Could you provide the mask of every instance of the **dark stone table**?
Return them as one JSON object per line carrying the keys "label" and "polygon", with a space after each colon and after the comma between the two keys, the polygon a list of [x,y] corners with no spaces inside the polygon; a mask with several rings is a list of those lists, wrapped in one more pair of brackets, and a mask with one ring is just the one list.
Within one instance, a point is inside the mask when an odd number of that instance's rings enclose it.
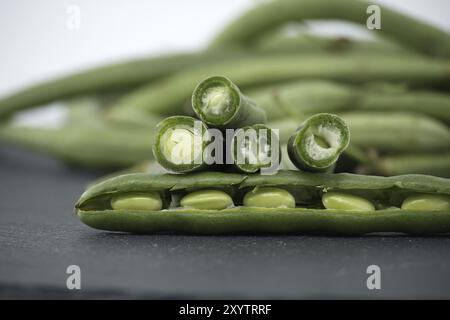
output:
{"label": "dark stone table", "polygon": [[[365,237],[254,236],[131,235],[96,231],[82,224],[73,213],[73,204],[89,182],[102,173],[69,168],[50,158],[7,146],[0,146],[0,298],[290,298],[450,298],[450,237],[369,236]],[[81,269],[81,290],[67,290],[66,285],[66,267],[77,264]],[[381,267],[381,290],[368,290],[366,284],[366,268],[373,264]]]}

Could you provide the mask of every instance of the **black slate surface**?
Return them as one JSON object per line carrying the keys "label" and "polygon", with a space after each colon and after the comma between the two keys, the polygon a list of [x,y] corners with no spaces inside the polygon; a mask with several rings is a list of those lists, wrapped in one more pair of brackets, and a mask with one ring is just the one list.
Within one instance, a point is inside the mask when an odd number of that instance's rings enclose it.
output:
{"label": "black slate surface", "polygon": [[[89,182],[102,174],[67,167],[50,158],[7,146],[0,146],[0,298],[290,298],[450,298],[450,237],[369,236],[365,237],[254,236],[129,235],[97,231],[81,224],[73,213],[73,204]],[[82,290],[72,292],[66,288],[66,267],[73,264],[81,267]],[[381,267],[381,290],[368,290],[366,286],[366,267],[373,264]]]}

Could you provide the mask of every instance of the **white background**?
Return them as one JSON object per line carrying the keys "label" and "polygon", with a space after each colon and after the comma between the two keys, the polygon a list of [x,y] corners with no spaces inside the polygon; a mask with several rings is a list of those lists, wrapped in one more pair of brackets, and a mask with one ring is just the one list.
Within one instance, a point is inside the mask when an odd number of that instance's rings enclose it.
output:
{"label": "white background", "polygon": [[[228,0],[224,1],[204,0],[121,0],[43,0],[39,1],[25,0],[0,0],[0,38],[2,42],[0,49],[0,95],[4,95],[32,83],[96,65],[134,57],[183,50],[191,50],[202,48],[231,19],[262,0]],[[450,0],[385,0],[379,2],[398,9],[404,12],[450,31]],[[81,23],[79,29],[72,30],[67,27],[68,14],[66,10],[71,5],[77,5],[81,11]],[[348,32],[348,25],[315,26],[316,30],[325,30],[340,34]]]}

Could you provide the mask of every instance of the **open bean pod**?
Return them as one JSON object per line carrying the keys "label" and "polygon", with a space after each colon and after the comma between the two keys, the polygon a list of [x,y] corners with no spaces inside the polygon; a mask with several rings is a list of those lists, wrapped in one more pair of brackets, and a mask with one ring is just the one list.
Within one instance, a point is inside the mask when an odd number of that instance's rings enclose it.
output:
{"label": "open bean pod", "polygon": [[450,180],[424,175],[408,175],[389,177],[382,177],[345,174],[312,173],[293,171],[281,171],[274,175],[240,174],[213,172],[202,172],[180,175],[165,174],[161,175],[131,174],[115,177],[92,186],[82,195],[76,205],[76,211],[82,222],[94,228],[105,230],[142,233],[169,232],[178,232],[198,234],[217,234],[255,232],[260,233],[295,233],[352,235],[379,232],[388,232],[417,234],[450,233]]}

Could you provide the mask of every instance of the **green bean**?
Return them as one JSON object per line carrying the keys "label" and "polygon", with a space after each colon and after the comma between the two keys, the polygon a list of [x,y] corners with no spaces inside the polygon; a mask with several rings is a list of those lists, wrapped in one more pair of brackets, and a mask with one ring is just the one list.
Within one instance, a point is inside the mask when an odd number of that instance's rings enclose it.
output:
{"label": "green bean", "polygon": [[412,173],[433,175],[448,178],[450,178],[450,153],[425,154],[414,154],[398,155],[384,156],[374,161],[374,163],[362,167],[363,172],[370,172],[387,176]]}
{"label": "green bean", "polygon": [[281,188],[269,187],[256,187],[256,188],[246,193],[243,200],[243,205],[247,207],[273,208],[295,208],[295,198],[287,191]]}
{"label": "green bean", "polygon": [[[337,0],[284,0],[282,1],[270,1],[260,5],[238,18],[222,31],[212,43],[211,47],[229,47],[234,45],[251,46],[263,34],[269,30],[290,21],[297,21],[302,22],[306,20],[319,19],[344,20],[365,26],[369,16],[366,11],[371,3],[363,1]],[[450,56],[450,36],[445,32],[423,22],[418,21],[388,8],[381,6],[382,18],[382,28],[376,33],[391,38],[402,44],[425,54],[448,57]]]}
{"label": "green bean", "polygon": [[290,35],[283,34],[282,30],[278,30],[267,34],[255,44],[257,49],[266,52],[294,52],[303,54],[310,53],[352,54],[357,53],[385,55],[412,55],[416,53],[392,41],[386,41],[386,39],[368,40],[358,40],[346,37],[333,37],[306,33],[303,27],[297,35]]}
{"label": "green bean", "polygon": [[[382,177],[345,174],[311,173],[296,171],[280,171],[275,175],[239,174],[216,172],[201,172],[182,175],[165,174],[161,175],[131,174],[115,177],[88,188],[81,196],[75,206],[81,221],[92,227],[103,230],[148,233],[173,231],[200,234],[216,234],[245,232],[288,233],[341,234],[347,235],[380,232],[397,232],[417,234],[442,233],[450,233],[450,209],[437,210],[433,205],[430,210],[411,210],[400,207],[408,197],[419,194],[425,194],[446,197],[450,197],[450,180],[426,175],[408,175],[389,177]],[[180,208],[177,200],[181,196],[204,190],[219,190],[223,188],[232,188],[236,190],[232,193],[228,193],[232,198],[235,206],[219,210]],[[111,198],[136,192],[142,193],[157,192],[167,195],[168,201],[164,204],[162,210],[137,210],[129,209],[113,210],[110,205]],[[248,192],[271,187],[283,189],[295,199],[296,208],[277,208],[255,207],[268,205],[263,201],[249,202],[249,198],[242,200]],[[368,211],[366,206],[353,207],[351,211],[339,209],[323,209],[322,198],[324,194],[332,195],[334,191],[363,198],[375,205],[376,209]],[[212,202],[206,201],[208,208]]]}
{"label": "green bean", "polygon": [[[0,118],[4,118],[18,111],[57,100],[65,99],[75,96],[104,93],[113,94],[126,90],[132,89],[146,83],[160,80],[169,75],[188,67],[224,60],[231,60],[248,56],[265,56],[283,52],[310,53],[333,52],[328,49],[337,47],[335,39],[327,39],[313,40],[317,37],[309,36],[307,42],[296,39],[291,40],[285,39],[283,47],[275,44],[271,47],[268,43],[256,48],[241,50],[210,50],[202,52],[173,54],[139,59],[102,66],[63,77],[26,88],[0,99]],[[371,45],[358,41],[346,41],[338,40],[339,52],[352,52],[396,54],[396,50],[387,47],[378,41]],[[405,54],[402,50],[398,53]]]}
{"label": "green bean", "polygon": [[246,93],[266,110],[268,118],[272,120],[288,116],[305,116],[314,114],[318,112],[328,112],[335,113],[355,110],[366,111],[402,111],[423,113],[450,124],[450,95],[431,91],[415,91],[407,90],[402,86],[389,83],[359,87],[341,83],[335,83],[327,81],[298,81],[279,85],[275,85],[254,89]]}
{"label": "green bean", "polygon": [[351,194],[347,194],[342,192],[328,192],[323,194],[322,199],[323,205],[328,209],[344,210],[365,211],[374,211],[375,207],[370,201],[362,197],[356,196]]}
{"label": "green bean", "polygon": [[147,59],[135,60],[92,69],[33,86],[6,97],[0,100],[0,117],[2,118],[22,109],[81,94],[108,92],[124,88],[132,88],[146,81],[150,81],[158,79],[174,71],[187,64],[191,64],[195,61],[202,60],[200,56],[189,54],[178,54],[180,55],[153,57]]}
{"label": "green bean", "polygon": [[324,113],[320,113],[313,116],[304,121],[293,135],[289,138],[288,145],[288,152],[290,160],[301,170],[310,171],[326,171],[335,164],[341,154],[348,146],[350,139],[350,132],[345,122],[336,115]]}
{"label": "green bean", "polygon": [[[429,152],[433,151],[437,152],[450,151],[450,131],[448,127],[436,120],[427,116],[418,114],[403,112],[390,112],[389,114],[378,112],[347,112],[338,114],[345,122],[350,129],[352,138],[351,145],[362,148],[374,148],[379,151],[385,153],[410,153]],[[285,143],[292,133],[305,118],[290,118],[269,122],[268,126],[273,129],[279,129],[281,143]]]}
{"label": "green bean", "polygon": [[110,97],[100,96],[85,96],[81,97],[78,97],[66,100],[65,104],[67,111],[67,117],[65,123],[67,125],[71,125],[75,126],[79,125],[88,126],[98,126],[103,120],[103,114],[102,110],[107,107],[108,103],[110,103],[111,99]]}
{"label": "green bean", "polygon": [[391,112],[388,114],[380,112],[349,112],[339,114],[348,125],[352,133],[352,144],[363,147],[371,146],[377,149],[388,153],[397,152],[420,152],[437,151],[441,152],[450,150],[450,131],[448,127],[436,120],[423,115],[403,112]]}
{"label": "green bean", "polygon": [[208,125],[221,128],[239,128],[245,126],[266,122],[266,116],[265,111],[258,106],[251,100],[242,94],[239,89],[230,79],[220,76],[212,76],[200,82],[196,87],[192,95],[192,107],[197,116]]}
{"label": "green bean", "polygon": [[180,173],[185,172],[189,172],[203,168],[208,164],[213,164],[207,162],[205,150],[212,140],[208,133],[208,128],[201,121],[191,117],[183,116],[172,116],[161,121],[157,126],[157,131],[155,135],[155,142],[153,146],[153,153],[155,158],[161,166],[170,171]]}
{"label": "green bean", "polygon": [[415,194],[408,197],[403,201],[402,205],[402,209],[408,210],[421,211],[450,210],[450,196],[446,195],[424,194]]}
{"label": "green bean", "polygon": [[183,208],[188,208],[204,210],[222,210],[232,206],[233,202],[232,198],[226,193],[224,191],[216,190],[199,190],[186,195],[181,199],[180,204]]}
{"label": "green bean", "polygon": [[8,126],[0,127],[0,141],[11,143],[25,147],[29,149],[52,155],[72,165],[87,167],[102,168],[122,168],[131,166],[141,161],[151,159],[152,155],[151,150],[153,134],[151,130],[135,128],[133,129],[119,126],[99,125],[96,128],[90,125],[86,126],[69,126],[58,128],[25,127],[15,126]]}
{"label": "green bean", "polygon": [[271,57],[256,57],[249,59],[242,58],[231,61],[205,65],[200,67],[183,70],[157,83],[144,86],[122,97],[113,108],[111,112],[115,118],[126,117],[130,109],[135,109],[147,113],[170,115],[184,113],[183,108],[191,95],[192,91],[196,84],[212,74],[221,74],[230,78],[242,89],[294,80],[319,78],[349,82],[385,81],[404,82],[414,84],[430,84],[442,81],[448,81],[450,74],[447,63],[442,61],[432,61],[414,57],[383,57],[355,55],[338,56],[322,55],[307,56],[289,55],[279,55]]}
{"label": "green bean", "polygon": [[26,88],[1,99],[0,104],[0,118],[5,118],[18,111],[42,104],[79,95],[106,93],[114,93],[135,88],[143,84],[159,80],[182,69],[214,61],[231,60],[245,56],[253,56],[246,50],[209,50],[201,53],[185,53],[159,56],[127,61],[95,68],[63,77]]}
{"label": "green bean", "polygon": [[244,173],[254,173],[260,171],[271,170],[276,171],[278,168],[282,157],[281,152],[278,135],[265,125],[259,124],[244,127],[237,130],[232,138],[231,144],[230,156],[237,170]]}

